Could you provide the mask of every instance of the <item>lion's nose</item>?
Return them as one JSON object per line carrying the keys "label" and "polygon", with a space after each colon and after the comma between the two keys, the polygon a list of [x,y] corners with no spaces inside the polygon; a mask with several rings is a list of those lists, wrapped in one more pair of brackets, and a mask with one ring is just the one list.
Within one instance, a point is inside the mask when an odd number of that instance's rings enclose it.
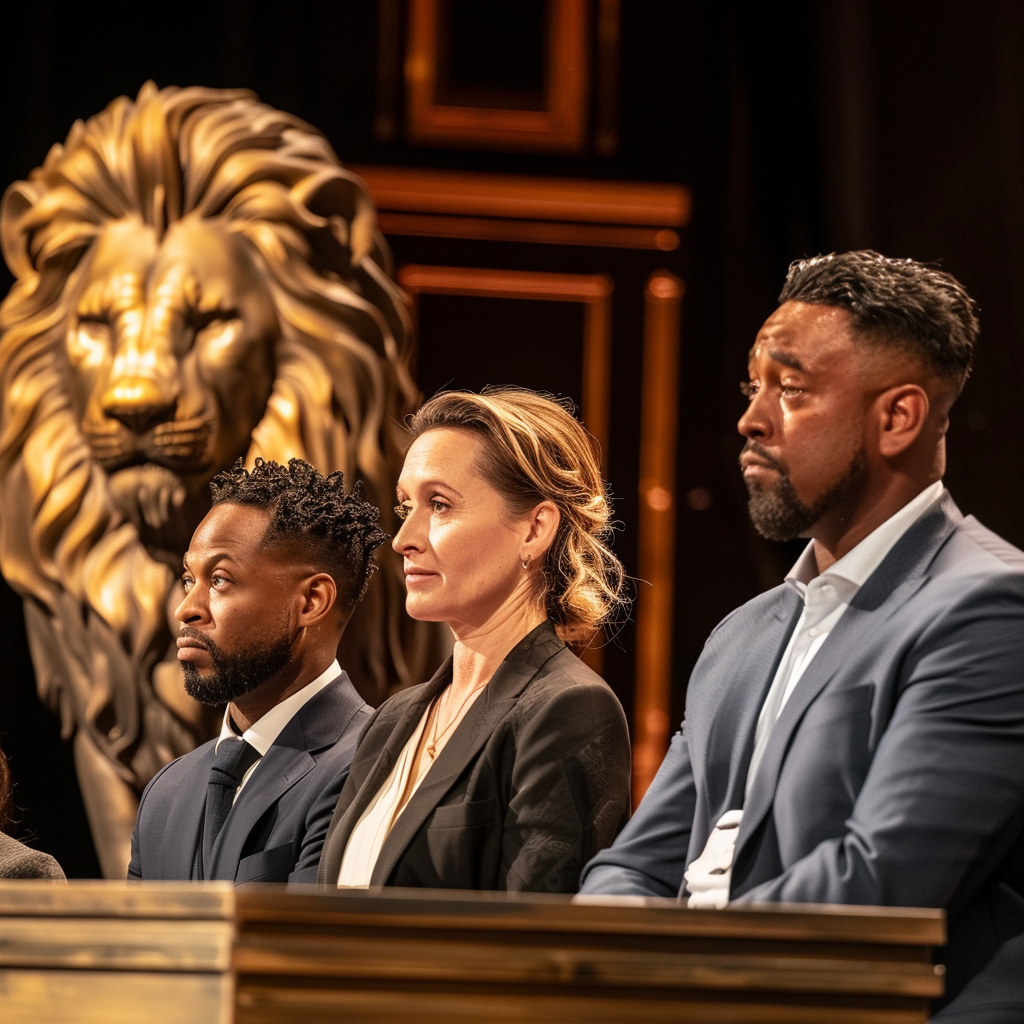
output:
{"label": "lion's nose", "polygon": [[142,377],[130,377],[118,380],[109,386],[102,399],[102,408],[106,415],[117,420],[137,434],[141,434],[155,424],[169,420],[173,417],[177,398],[167,394],[153,379]]}

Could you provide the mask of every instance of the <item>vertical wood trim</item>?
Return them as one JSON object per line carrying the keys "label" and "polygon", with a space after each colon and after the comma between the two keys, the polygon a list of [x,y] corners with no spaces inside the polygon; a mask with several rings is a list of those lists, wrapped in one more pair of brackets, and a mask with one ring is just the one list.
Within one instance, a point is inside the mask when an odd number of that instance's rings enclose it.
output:
{"label": "vertical wood trim", "polygon": [[399,117],[399,90],[401,78],[401,32],[402,14],[399,0],[378,0],[378,30],[375,116],[373,130],[375,139],[385,142],[392,142],[397,138]]}
{"label": "vertical wood trim", "polygon": [[595,114],[594,147],[601,156],[608,157],[614,155],[618,147],[617,117],[618,111],[618,90],[620,47],[620,10],[621,0],[598,0],[597,25],[597,57],[595,71]]}
{"label": "vertical wood trim", "polygon": [[600,462],[602,474],[606,476],[609,438],[611,351],[611,301],[612,283],[610,279],[602,276],[603,291],[586,302],[584,323],[581,410],[584,422],[600,446]]}
{"label": "vertical wood trim", "polygon": [[438,14],[436,0],[408,0],[408,45],[404,69],[407,91],[408,131],[414,132],[436,102],[437,38],[437,27]]}
{"label": "vertical wood trim", "polygon": [[639,486],[638,567],[636,681],[634,694],[633,797],[637,804],[650,784],[664,756],[669,740],[673,651],[673,612],[676,508],[675,473],[678,408],[677,402],[681,303],[685,287],[681,280],[661,269],[650,276],[645,289],[645,310]]}
{"label": "vertical wood trim", "polygon": [[551,135],[560,145],[571,150],[582,151],[586,138],[586,114],[590,73],[590,50],[587,37],[588,27],[587,0],[553,0],[550,5],[550,18],[547,77],[546,103],[550,113]]}
{"label": "vertical wood trim", "polygon": [[[611,279],[602,276],[603,293],[588,301],[585,308],[582,379],[582,416],[588,430],[598,442],[601,473],[606,480],[608,473],[608,451],[610,435],[611,317],[611,296],[613,285]],[[603,676],[604,664],[603,644],[607,641],[603,627],[581,654],[582,660],[596,673]]]}

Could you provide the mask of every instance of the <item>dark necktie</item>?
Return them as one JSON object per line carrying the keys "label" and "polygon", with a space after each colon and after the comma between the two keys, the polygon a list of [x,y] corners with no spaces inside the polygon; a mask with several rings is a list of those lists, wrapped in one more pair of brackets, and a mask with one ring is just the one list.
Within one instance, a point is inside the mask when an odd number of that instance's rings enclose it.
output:
{"label": "dark necktie", "polygon": [[236,792],[246,772],[260,757],[259,752],[247,742],[241,739],[228,738],[220,741],[208,781],[203,838],[203,877],[210,878],[214,861],[212,855],[216,840],[232,807]]}

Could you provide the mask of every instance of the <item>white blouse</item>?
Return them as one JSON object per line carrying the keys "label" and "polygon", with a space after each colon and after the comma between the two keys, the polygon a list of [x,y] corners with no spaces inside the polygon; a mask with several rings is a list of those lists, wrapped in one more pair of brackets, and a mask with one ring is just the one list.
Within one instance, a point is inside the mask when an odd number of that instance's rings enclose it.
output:
{"label": "white blouse", "polygon": [[[418,725],[403,748],[390,775],[364,811],[350,835],[342,860],[337,886],[341,888],[368,888],[374,867],[386,838],[400,815],[399,803],[408,784],[418,746],[433,705],[428,705]],[[414,783],[409,796],[410,800],[427,773],[425,770]]]}

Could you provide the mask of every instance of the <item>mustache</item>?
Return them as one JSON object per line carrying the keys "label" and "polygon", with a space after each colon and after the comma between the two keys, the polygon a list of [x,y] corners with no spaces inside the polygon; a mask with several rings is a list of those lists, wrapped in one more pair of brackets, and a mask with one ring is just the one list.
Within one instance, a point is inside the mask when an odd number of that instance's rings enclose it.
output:
{"label": "mustache", "polygon": [[770,467],[784,476],[788,475],[786,468],[781,461],[770,454],[764,447],[754,440],[748,440],[742,450],[740,457],[748,453],[753,455]]}
{"label": "mustache", "polygon": [[216,650],[216,645],[196,628],[184,624],[179,631],[179,636],[188,638],[193,640],[209,652]]}

